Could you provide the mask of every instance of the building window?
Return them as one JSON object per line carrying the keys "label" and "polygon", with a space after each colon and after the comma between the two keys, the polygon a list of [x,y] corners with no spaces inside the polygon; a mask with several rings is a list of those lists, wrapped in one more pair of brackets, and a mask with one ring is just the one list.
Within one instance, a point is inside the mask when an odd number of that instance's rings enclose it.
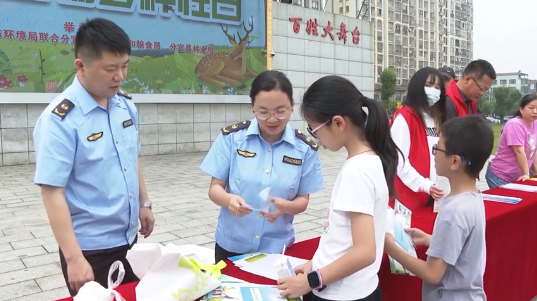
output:
{"label": "building window", "polygon": [[507,80],[500,80],[500,85],[506,85],[507,84]]}
{"label": "building window", "polygon": [[349,6],[346,6],[346,13],[349,13]]}
{"label": "building window", "polygon": [[516,79],[510,79],[509,82],[509,84],[516,84]]}

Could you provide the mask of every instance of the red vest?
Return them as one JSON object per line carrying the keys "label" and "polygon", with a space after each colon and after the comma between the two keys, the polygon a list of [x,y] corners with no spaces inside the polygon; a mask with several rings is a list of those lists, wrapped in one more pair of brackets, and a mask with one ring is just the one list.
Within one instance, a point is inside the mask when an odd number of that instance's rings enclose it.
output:
{"label": "red vest", "polygon": [[[452,80],[446,88],[446,96],[452,101],[453,105],[458,117],[470,115],[467,104],[463,101],[458,88],[456,84],[458,80]],[[476,115],[476,100],[471,100],[470,105],[472,112],[472,114]]]}
{"label": "red vest", "polygon": [[[429,149],[425,127],[418,116],[411,109],[406,106],[404,106],[395,111],[391,119],[390,125],[398,114],[402,115],[409,127],[410,139],[411,142],[409,151],[408,160],[411,166],[422,176],[429,179],[430,169],[430,158],[431,150]],[[394,182],[395,189],[397,194],[396,199],[410,210],[413,211],[419,208],[427,207],[427,205],[429,194],[422,192],[415,192],[410,189],[396,175]]]}

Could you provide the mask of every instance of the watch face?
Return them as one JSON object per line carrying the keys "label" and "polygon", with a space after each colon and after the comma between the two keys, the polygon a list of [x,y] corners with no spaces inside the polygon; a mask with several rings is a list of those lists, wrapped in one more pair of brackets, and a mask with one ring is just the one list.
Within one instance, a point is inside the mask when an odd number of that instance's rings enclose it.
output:
{"label": "watch face", "polygon": [[320,285],[320,281],[318,275],[316,271],[311,271],[313,272],[308,273],[307,277],[310,288],[315,289],[319,287]]}

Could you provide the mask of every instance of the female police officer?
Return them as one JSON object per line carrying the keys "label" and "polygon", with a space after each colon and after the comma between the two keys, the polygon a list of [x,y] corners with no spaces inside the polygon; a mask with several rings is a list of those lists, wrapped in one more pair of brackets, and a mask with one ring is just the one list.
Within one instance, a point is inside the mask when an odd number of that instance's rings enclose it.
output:
{"label": "female police officer", "polygon": [[[293,216],[306,210],[310,194],[323,189],[323,182],[317,150],[318,146],[301,132],[292,128],[288,123],[293,109],[292,85],[283,73],[271,70],[259,74],[252,83],[250,95],[253,107],[254,119],[225,127],[214,143],[200,167],[202,171],[212,176],[209,191],[209,198],[216,204],[222,207],[219,216],[215,234],[215,258],[216,262],[233,256],[257,251],[271,253],[277,253],[294,242]],[[263,200],[258,195],[264,188],[270,188],[270,195],[273,207],[270,213],[252,212],[252,208],[261,208]]]}

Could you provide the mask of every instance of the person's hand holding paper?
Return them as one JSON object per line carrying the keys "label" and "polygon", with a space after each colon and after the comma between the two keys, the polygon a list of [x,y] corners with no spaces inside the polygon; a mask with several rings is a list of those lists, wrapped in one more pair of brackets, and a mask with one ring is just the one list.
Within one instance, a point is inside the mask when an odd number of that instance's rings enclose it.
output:
{"label": "person's hand holding paper", "polygon": [[270,187],[264,189],[259,193],[259,197],[263,200],[263,204],[262,209],[258,209],[271,224],[281,215],[285,212],[284,208],[288,203],[288,201],[284,199],[275,197],[270,197]]}
{"label": "person's hand holding paper", "polygon": [[233,195],[230,199],[228,203],[228,209],[232,215],[233,214],[236,217],[241,217],[245,215],[250,213],[252,210],[250,206],[240,197],[235,195]]}
{"label": "person's hand holding paper", "polygon": [[270,223],[272,223],[285,211],[282,209],[286,207],[288,201],[281,198],[271,198],[270,201],[274,206],[274,210],[270,212],[265,212],[264,215]]}

